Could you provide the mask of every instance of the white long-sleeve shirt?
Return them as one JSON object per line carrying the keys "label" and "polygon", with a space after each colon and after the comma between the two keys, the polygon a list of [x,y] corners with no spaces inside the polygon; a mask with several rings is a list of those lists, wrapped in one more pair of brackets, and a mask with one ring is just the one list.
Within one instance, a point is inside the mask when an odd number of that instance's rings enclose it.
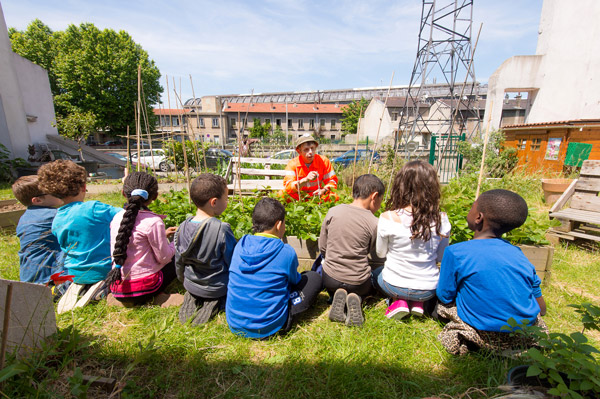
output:
{"label": "white long-sleeve shirt", "polygon": [[[436,263],[442,259],[443,253],[449,242],[449,235],[451,227],[446,213],[441,213],[441,222],[440,235],[435,234],[435,225],[432,225],[432,238],[428,241],[417,239],[411,240],[411,233],[410,228],[412,221],[412,216],[411,212],[404,210],[384,212],[379,219],[376,246],[376,252],[379,257],[386,257],[382,276],[385,282],[397,287],[421,290],[431,290],[436,289],[439,277],[439,270]],[[391,212],[395,213],[395,217],[396,221],[392,219]]]}

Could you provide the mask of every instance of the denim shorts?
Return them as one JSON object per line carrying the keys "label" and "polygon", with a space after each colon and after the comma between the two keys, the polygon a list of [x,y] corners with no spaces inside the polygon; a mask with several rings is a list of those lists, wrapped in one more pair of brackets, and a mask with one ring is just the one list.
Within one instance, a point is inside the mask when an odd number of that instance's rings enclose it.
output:
{"label": "denim shorts", "polygon": [[384,281],[382,274],[383,267],[374,270],[372,275],[373,283],[377,288],[381,292],[388,297],[396,299],[401,299],[409,301],[415,301],[424,302],[436,296],[436,289],[430,290],[421,290],[399,287],[392,285]]}

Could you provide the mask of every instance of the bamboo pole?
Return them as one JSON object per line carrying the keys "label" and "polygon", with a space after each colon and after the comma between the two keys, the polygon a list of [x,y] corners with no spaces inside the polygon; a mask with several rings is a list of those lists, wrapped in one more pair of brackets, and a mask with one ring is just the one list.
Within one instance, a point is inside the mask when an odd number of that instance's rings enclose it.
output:
{"label": "bamboo pole", "polygon": [[355,152],[353,164],[352,183],[351,189],[353,190],[354,183],[355,181],[355,177],[356,165],[357,157],[359,142],[359,130],[358,128],[360,124],[360,121],[362,117],[362,104],[361,104],[359,112],[359,118],[358,118],[356,138]]}
{"label": "bamboo pole", "polygon": [[[204,146],[204,139],[202,139],[201,144],[204,167],[204,170],[208,171],[207,163],[206,158]],[[191,74],[189,75],[191,84],[192,94],[195,102],[196,99],[195,94],[194,87]],[[199,116],[197,112],[196,113],[196,118],[198,121]],[[222,125],[222,121],[220,119],[219,123]],[[196,151],[197,153],[197,148]]]}
{"label": "bamboo pole", "polygon": [[170,135],[171,133],[170,139],[171,141],[173,154],[175,174],[176,183],[178,183],[179,179],[177,163],[175,144],[172,117],[170,114],[171,107],[170,100],[169,82],[168,75],[164,77],[166,78],[167,94],[169,113],[168,117],[169,115]]}
{"label": "bamboo pole", "polygon": [[[191,186],[189,172],[189,165],[187,156],[187,152],[184,134],[181,131],[181,139],[183,155],[184,163],[184,169],[187,187],[189,193],[191,193]],[[173,80],[173,86],[174,93],[177,99],[177,93],[176,91],[174,77]],[[179,114],[178,119],[182,128],[183,128],[182,118]],[[188,196],[188,203],[191,203],[191,196]],[[179,111],[178,105],[176,109]]]}
{"label": "bamboo pole", "polygon": [[[243,205],[241,194],[241,180],[240,182],[241,174],[240,170],[241,166],[241,145],[240,134],[240,130],[241,128],[243,132],[243,127],[241,126],[240,113],[238,110],[238,129],[236,129],[236,137],[238,145],[238,166],[235,172],[236,176],[236,181],[238,185],[239,193],[239,200]],[[234,186],[234,191],[235,189],[235,184]]]}
{"label": "bamboo pole", "polygon": [[[245,128],[247,121],[249,110],[252,104],[253,99],[253,95],[254,89],[251,90],[251,96],[247,108],[243,123],[240,127],[241,131],[238,135],[238,165],[237,174],[239,190],[239,197],[241,203],[242,201],[241,178],[241,137]],[[239,118],[239,112],[238,114],[238,120]]]}
{"label": "bamboo pole", "polygon": [[140,73],[139,74],[140,83],[139,87],[142,95],[138,97],[141,99],[141,111],[142,111],[141,115],[144,120],[144,125],[146,129],[146,133],[147,139],[149,143],[149,147],[151,156],[153,173],[156,173],[156,167],[154,158],[153,145],[152,140],[150,134],[150,130],[146,110],[147,110],[142,82],[141,75],[141,64],[139,68]]}
{"label": "bamboo pole", "polygon": [[485,164],[485,160],[487,148],[489,137],[489,131],[492,113],[493,107],[493,99],[490,104],[490,110],[486,130],[483,149],[482,153],[482,157],[479,175],[477,188],[475,198],[476,200],[479,196]]}
{"label": "bamboo pole", "polygon": [[[373,161],[375,152],[377,148],[380,131],[382,123],[382,120],[386,110],[387,104],[392,86],[395,73],[395,71],[393,71],[392,75],[386,96],[384,104],[381,115],[379,121],[376,137],[372,152],[370,159],[367,173],[370,173],[371,168]],[[360,118],[359,121],[360,123]]]}
{"label": "bamboo pole", "polygon": [[[127,159],[126,166],[125,177],[129,174],[131,163],[131,159],[130,140],[130,129],[128,124],[127,126],[127,131],[126,129],[127,135],[127,142],[126,146],[127,150]],[[138,159],[139,161],[139,156]]]}
{"label": "bamboo pole", "polygon": [[141,169],[140,152],[140,142],[139,121],[139,109],[138,102],[134,100],[134,113],[136,128],[137,153],[137,156],[138,162],[136,166],[136,171],[140,171]]}

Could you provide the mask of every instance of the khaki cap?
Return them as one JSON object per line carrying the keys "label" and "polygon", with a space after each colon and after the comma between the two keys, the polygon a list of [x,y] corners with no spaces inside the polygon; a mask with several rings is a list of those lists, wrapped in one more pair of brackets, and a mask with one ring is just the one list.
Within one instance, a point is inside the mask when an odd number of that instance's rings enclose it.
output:
{"label": "khaki cap", "polygon": [[297,139],[296,144],[296,148],[297,148],[301,145],[308,142],[315,142],[317,146],[319,145],[317,140],[312,136],[309,134],[304,134]]}

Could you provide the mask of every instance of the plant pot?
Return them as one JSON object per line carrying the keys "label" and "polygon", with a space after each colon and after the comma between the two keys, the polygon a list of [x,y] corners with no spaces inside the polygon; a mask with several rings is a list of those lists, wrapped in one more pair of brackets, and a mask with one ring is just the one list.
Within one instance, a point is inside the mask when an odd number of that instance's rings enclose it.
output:
{"label": "plant pot", "polygon": [[4,200],[0,201],[0,229],[9,228],[15,228],[17,225],[20,218],[26,210],[24,206],[17,206],[17,199],[12,199],[8,200]]}
{"label": "plant pot", "polygon": [[550,205],[554,204],[569,186],[572,183],[573,179],[559,179],[542,179],[542,187],[544,194],[545,202]]}
{"label": "plant pot", "polygon": [[299,259],[307,259],[314,260],[319,254],[318,241],[306,240],[301,239],[295,236],[287,236],[283,238],[283,241],[293,247]]}

